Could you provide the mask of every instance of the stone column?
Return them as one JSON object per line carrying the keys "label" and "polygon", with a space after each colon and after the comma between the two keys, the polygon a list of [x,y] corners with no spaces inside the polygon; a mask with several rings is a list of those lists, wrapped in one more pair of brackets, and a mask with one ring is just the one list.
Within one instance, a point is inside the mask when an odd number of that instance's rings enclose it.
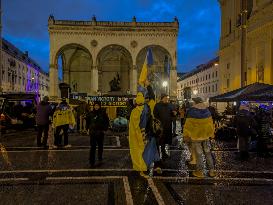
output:
{"label": "stone column", "polygon": [[69,84],[70,86],[70,74],[69,70],[63,70],[63,82]]}
{"label": "stone column", "polygon": [[170,99],[177,99],[177,72],[176,67],[172,67],[170,71],[170,82],[169,93]]}
{"label": "stone column", "polygon": [[137,75],[137,67],[135,64],[131,70],[130,68],[130,88],[131,94],[136,95],[137,93],[137,80],[138,82]]}
{"label": "stone column", "polygon": [[50,69],[49,73],[50,83],[49,81],[50,90],[49,95],[50,93],[50,97],[58,97],[58,72],[57,65],[51,64],[50,65]]}
{"label": "stone column", "polygon": [[272,69],[271,65],[272,59],[272,52],[271,54],[272,48],[272,44],[271,40],[272,41],[270,37],[272,37],[268,34],[266,34],[264,39],[266,40],[264,44],[265,45],[265,49],[264,53],[265,53],[264,59],[265,57],[264,74],[264,82],[270,84],[272,84]]}
{"label": "stone column", "polygon": [[93,92],[96,93],[97,93],[98,87],[99,89],[98,80],[99,77],[98,72],[98,67],[96,66],[94,66],[92,70],[91,79],[92,79],[91,82],[91,87]]}

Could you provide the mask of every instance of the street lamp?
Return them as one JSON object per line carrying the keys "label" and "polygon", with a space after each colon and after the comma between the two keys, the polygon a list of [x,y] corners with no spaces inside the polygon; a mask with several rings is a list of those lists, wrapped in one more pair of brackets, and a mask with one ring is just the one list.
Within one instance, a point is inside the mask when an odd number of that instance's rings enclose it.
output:
{"label": "street lamp", "polygon": [[196,95],[198,94],[198,90],[194,89],[196,90],[193,90],[193,94]]}
{"label": "street lamp", "polygon": [[218,66],[219,64],[218,63],[214,63],[214,66]]}
{"label": "street lamp", "polygon": [[162,85],[164,88],[164,90],[167,94],[167,90],[168,82],[167,81],[163,81]]}
{"label": "street lamp", "polygon": [[168,85],[168,82],[167,81],[163,81],[162,85],[165,89]]}

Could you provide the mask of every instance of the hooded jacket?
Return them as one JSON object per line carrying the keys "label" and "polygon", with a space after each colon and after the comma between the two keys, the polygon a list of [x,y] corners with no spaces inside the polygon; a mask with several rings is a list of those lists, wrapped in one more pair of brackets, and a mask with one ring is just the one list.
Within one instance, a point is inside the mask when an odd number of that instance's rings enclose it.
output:
{"label": "hooded jacket", "polygon": [[67,103],[60,103],[55,112],[54,111],[53,120],[53,127],[57,127],[59,126],[68,124],[74,126],[75,124],[75,119],[74,115],[72,111],[68,105]]}
{"label": "hooded jacket", "polygon": [[51,107],[48,102],[43,101],[42,100],[38,106],[37,105],[36,121],[37,125],[44,125],[49,124],[49,117],[52,113],[52,111]]}
{"label": "hooded jacket", "polygon": [[187,114],[185,123],[183,131],[183,136],[186,137],[190,137],[192,141],[201,141],[206,140],[210,138],[214,138],[214,126],[210,111],[208,109],[204,103],[199,103],[190,108]]}

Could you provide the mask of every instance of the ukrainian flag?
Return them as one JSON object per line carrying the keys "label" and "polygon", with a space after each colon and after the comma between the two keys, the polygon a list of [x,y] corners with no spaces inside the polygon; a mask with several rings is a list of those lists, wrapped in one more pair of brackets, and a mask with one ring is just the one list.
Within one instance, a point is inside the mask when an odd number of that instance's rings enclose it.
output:
{"label": "ukrainian flag", "polygon": [[148,49],[144,63],[140,74],[139,81],[139,85],[144,87],[144,84],[148,77],[148,69],[153,63],[153,59],[152,52],[151,48],[148,48]]}
{"label": "ukrainian flag", "polygon": [[214,126],[211,114],[208,109],[198,109],[194,107],[193,107],[188,111],[187,115],[183,130],[183,136],[185,137],[189,137],[194,141],[201,141],[206,140],[210,138],[214,138]]}

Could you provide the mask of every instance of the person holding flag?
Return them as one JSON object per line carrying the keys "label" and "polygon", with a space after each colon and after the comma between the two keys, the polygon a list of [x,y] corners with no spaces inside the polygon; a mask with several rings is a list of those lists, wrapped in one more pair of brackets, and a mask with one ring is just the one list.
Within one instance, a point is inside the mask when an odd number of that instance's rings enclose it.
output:
{"label": "person holding flag", "polygon": [[148,169],[152,167],[153,163],[160,160],[159,154],[157,148],[153,130],[153,118],[152,114],[155,103],[154,98],[154,94],[152,88],[149,83],[148,78],[148,66],[152,64],[152,54],[149,48],[146,57],[140,76],[139,80],[138,91],[136,99],[136,107],[132,111],[130,118],[129,129],[129,140],[130,152],[134,170],[139,171],[141,176],[146,178],[148,177],[147,173]]}

